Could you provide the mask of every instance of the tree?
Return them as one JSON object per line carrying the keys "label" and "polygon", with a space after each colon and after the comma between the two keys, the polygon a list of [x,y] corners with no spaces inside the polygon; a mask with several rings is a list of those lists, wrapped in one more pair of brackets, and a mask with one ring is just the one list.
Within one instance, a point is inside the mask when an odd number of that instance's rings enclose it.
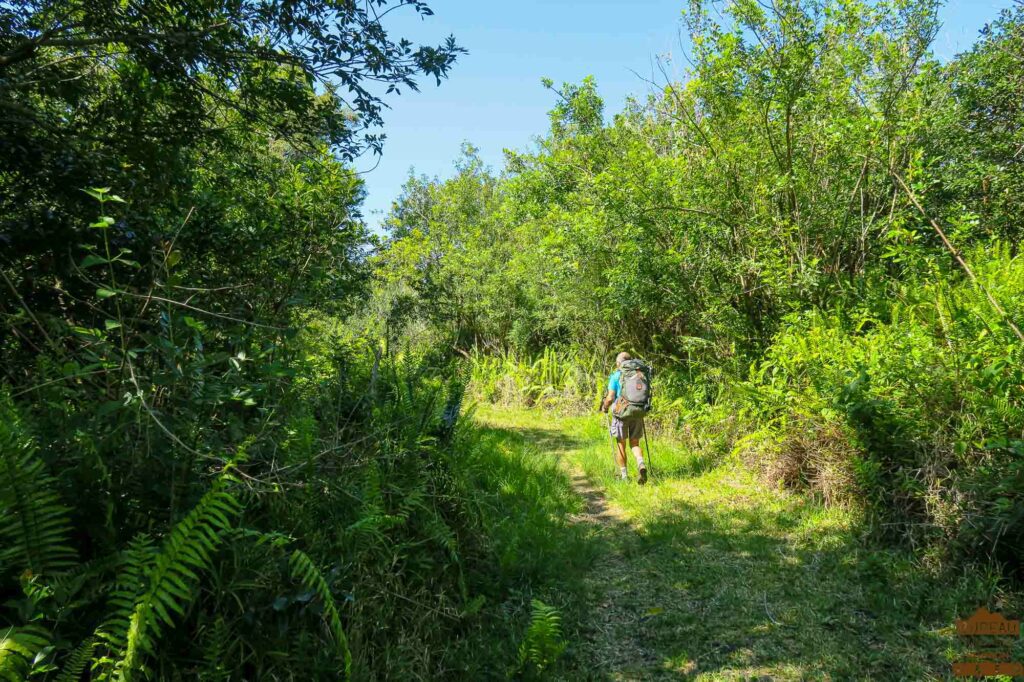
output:
{"label": "tree", "polygon": [[[348,160],[358,153],[357,132],[382,124],[380,87],[391,93],[417,88],[416,77],[422,73],[441,81],[462,49],[450,38],[436,48],[389,38],[382,20],[389,12],[406,7],[426,16],[432,12],[422,0],[372,0],[364,4],[346,1],[254,2],[246,0],[189,1],[172,6],[83,0],[57,3],[35,0],[5,5],[0,12],[0,103],[14,124],[41,124],[77,134],[98,134],[94,127],[98,120],[129,115],[146,124],[140,131],[163,143],[209,130],[217,110],[232,109],[243,113],[246,121],[264,123],[280,134],[308,133],[322,138]],[[97,77],[115,76],[119,92],[103,92],[104,100],[94,100]],[[66,106],[64,120],[39,105]],[[118,103],[141,107],[147,116],[116,107]],[[379,153],[381,137],[371,135],[366,142]]]}
{"label": "tree", "polygon": [[[220,263],[220,269],[207,269],[201,278],[233,277],[258,265],[246,257],[279,249],[278,272],[294,271],[303,244],[273,242],[294,232],[296,223],[282,224],[278,205],[265,220],[239,210],[241,203],[260,214],[259,202],[275,204],[274,166],[324,170],[332,157],[348,161],[367,150],[380,153],[383,139],[378,131],[386,96],[416,87],[418,75],[443,79],[462,50],[451,37],[438,47],[418,46],[386,34],[385,16],[403,8],[428,16],[432,11],[420,0],[353,2],[254,2],[230,0],[173,4],[41,0],[0,6],[0,145],[0,262],[11,269],[4,290],[42,316],[71,308],[87,318],[92,314],[80,301],[95,288],[79,276],[83,230],[96,209],[83,188],[109,186],[129,202],[110,234],[114,248],[128,250],[141,268],[124,282],[146,290],[147,266],[161,243],[175,243],[188,263]],[[359,183],[352,177],[346,198],[335,201],[334,229],[356,238],[351,225],[358,220]],[[39,345],[38,328],[23,328],[26,350]],[[307,272],[323,271],[317,259],[327,253],[315,248]],[[61,300],[53,286],[59,280],[73,298]],[[239,284],[238,280],[215,282],[212,287]],[[269,308],[280,310],[287,294]],[[234,196],[224,196],[223,188],[233,187]],[[303,208],[291,217],[302,220]]]}

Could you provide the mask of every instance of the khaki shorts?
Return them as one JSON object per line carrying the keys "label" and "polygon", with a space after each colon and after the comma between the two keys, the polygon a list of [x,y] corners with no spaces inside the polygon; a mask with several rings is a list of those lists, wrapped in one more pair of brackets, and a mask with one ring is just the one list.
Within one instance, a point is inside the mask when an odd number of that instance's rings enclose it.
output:
{"label": "khaki shorts", "polygon": [[638,439],[644,436],[644,420],[642,416],[632,417],[622,420],[613,415],[609,431],[611,436],[617,439]]}

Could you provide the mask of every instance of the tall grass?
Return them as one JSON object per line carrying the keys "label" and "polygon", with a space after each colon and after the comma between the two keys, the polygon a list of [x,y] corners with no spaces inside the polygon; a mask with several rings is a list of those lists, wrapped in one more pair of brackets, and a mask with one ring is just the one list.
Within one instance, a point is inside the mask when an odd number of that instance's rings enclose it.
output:
{"label": "tall grass", "polygon": [[599,358],[576,351],[561,352],[546,347],[540,355],[533,357],[508,351],[492,355],[475,350],[471,355],[470,391],[479,400],[504,406],[540,407],[572,412],[593,408],[603,386],[604,378]]}

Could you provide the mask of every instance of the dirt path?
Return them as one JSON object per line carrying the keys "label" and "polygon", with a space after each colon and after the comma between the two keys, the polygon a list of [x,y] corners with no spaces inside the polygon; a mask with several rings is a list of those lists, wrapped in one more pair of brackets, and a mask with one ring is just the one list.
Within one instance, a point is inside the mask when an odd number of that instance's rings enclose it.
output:
{"label": "dirt path", "polygon": [[581,449],[572,445],[573,439],[563,439],[557,421],[548,429],[518,426],[512,421],[502,420],[500,414],[487,417],[487,423],[516,433],[534,444],[546,455],[554,456],[585,505],[583,512],[572,517],[572,522],[588,526],[594,540],[607,544],[607,550],[599,555],[585,578],[586,592],[592,596],[592,605],[581,625],[580,667],[586,679],[643,680],[656,676],[659,660],[658,654],[644,643],[645,623],[662,610],[656,603],[656,597],[638,576],[642,573],[635,564],[637,553],[637,529],[628,519],[623,509],[609,500],[603,487],[596,485],[577,463]]}
{"label": "dirt path", "polygon": [[632,560],[636,552],[635,529],[627,520],[622,510],[607,500],[602,490],[596,487],[580,472],[572,477],[573,488],[586,500],[587,512],[577,521],[600,525],[598,532],[607,540],[610,550],[595,563],[586,579],[587,588],[595,597],[589,616],[583,623],[582,633],[586,644],[582,651],[587,669],[607,672],[614,679],[646,679],[642,672],[658,665],[659,660],[656,652],[644,644],[645,622],[657,609],[655,597],[639,578],[638,571]]}
{"label": "dirt path", "polygon": [[591,617],[584,621],[582,631],[586,644],[583,650],[590,670],[610,671],[616,679],[632,679],[627,671],[638,671],[658,662],[655,653],[643,645],[643,622],[646,613],[655,608],[651,595],[635,577],[635,569],[630,560],[631,549],[635,544],[632,540],[636,531],[628,521],[622,509],[608,501],[602,489],[597,487],[579,469],[570,469],[570,479],[575,490],[586,502],[586,512],[576,517],[575,522],[596,525],[596,533],[608,543],[609,551],[602,555],[593,566],[586,579],[587,591],[595,596],[594,605],[590,612]]}
{"label": "dirt path", "polygon": [[711,461],[706,454],[687,452],[667,443],[655,444],[657,479],[646,487],[615,482],[608,437],[594,418],[560,419],[538,412],[489,410],[477,419],[530,445],[532,456],[553,458],[584,505],[571,521],[586,530],[594,557],[581,580],[585,604],[581,604],[564,670],[551,679],[598,680],[950,680],[950,660],[956,645],[952,625],[955,616],[978,605],[969,590],[928,576],[910,553],[866,545],[855,517],[841,510],[825,510],[801,496],[766,489],[741,468]]}

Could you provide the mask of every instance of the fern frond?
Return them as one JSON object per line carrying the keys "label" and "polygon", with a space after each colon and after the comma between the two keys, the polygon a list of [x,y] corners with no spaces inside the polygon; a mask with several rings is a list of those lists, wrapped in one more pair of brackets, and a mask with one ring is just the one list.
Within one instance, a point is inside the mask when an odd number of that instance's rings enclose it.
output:
{"label": "fern frond", "polygon": [[289,559],[289,565],[292,575],[303,584],[305,588],[316,593],[322,604],[326,620],[342,658],[344,667],[344,679],[350,679],[352,658],[346,635],[343,628],[338,610],[329,586],[319,570],[308,556],[300,550],[294,550]]}
{"label": "fern frond", "polygon": [[54,490],[55,484],[38,455],[36,445],[26,432],[10,400],[0,393],[0,548],[0,566],[30,571],[34,575],[44,575],[74,565],[74,552],[69,548],[70,526],[67,508],[61,504],[58,495]]}
{"label": "fern frond", "polygon": [[174,627],[174,615],[183,616],[192,597],[191,584],[199,579],[197,573],[208,569],[214,552],[222,540],[222,534],[231,529],[231,521],[240,511],[240,505],[234,496],[217,486],[205,495],[186,517],[177,523],[161,548],[148,575],[148,589],[139,600],[131,617],[123,666],[126,679],[140,663],[143,653],[154,653],[154,639],[159,637],[163,626]]}
{"label": "fern frond", "polygon": [[205,668],[200,678],[212,682],[230,679],[231,671],[226,663],[234,636],[226,621],[219,616],[211,627],[207,628],[203,643],[203,658],[205,662]]}
{"label": "fern frond", "polygon": [[175,617],[183,616],[193,597],[193,586],[199,579],[198,574],[209,568],[213,554],[231,528],[232,519],[241,511],[239,501],[218,484],[204,496],[186,516],[174,526],[158,551],[154,553],[150,539],[143,535],[135,539],[126,554],[111,603],[115,614],[97,631],[97,636],[109,645],[112,654],[97,661],[101,672],[99,678],[131,679],[137,671],[143,670],[144,655],[155,653],[155,644],[165,627],[173,627]]}
{"label": "fern frond", "polygon": [[0,679],[16,682],[20,682],[28,678],[38,654],[51,644],[49,632],[42,627],[34,626],[26,626],[20,628],[10,627],[5,630],[0,631]]}
{"label": "fern frond", "polygon": [[430,538],[446,550],[451,560],[458,566],[459,560],[459,546],[458,539],[454,531],[436,510],[428,507],[424,509],[426,515],[425,528]]}
{"label": "fern frond", "polygon": [[567,645],[562,639],[560,616],[556,608],[549,606],[534,598],[532,602],[532,613],[531,622],[519,650],[519,664],[521,669],[528,664],[532,664],[540,671],[544,670],[555,662],[564,651]]}
{"label": "fern frond", "polygon": [[93,652],[98,643],[95,637],[89,637],[76,648],[67,658],[64,662],[60,675],[56,678],[56,682],[79,682],[86,667],[90,662],[92,658]]}
{"label": "fern frond", "polygon": [[360,511],[358,520],[349,525],[345,529],[345,534],[352,539],[362,538],[368,542],[357,543],[363,547],[387,541],[384,532],[390,528],[400,525],[406,521],[405,517],[387,513],[386,505],[381,484],[381,475],[376,463],[369,463],[365,471],[363,479]]}
{"label": "fern frond", "polygon": [[104,623],[97,629],[95,636],[98,641],[105,643],[104,653],[93,662],[94,677],[98,680],[108,680],[117,676],[122,658],[121,654],[127,645],[127,635],[136,603],[146,587],[146,577],[154,560],[156,549],[153,540],[145,533],[136,536],[130,543],[128,548],[120,554],[120,564],[115,583],[109,602],[112,613]]}
{"label": "fern frond", "polygon": [[156,553],[154,542],[147,534],[141,533],[132,540],[126,550],[120,554],[120,563],[113,591],[109,602],[112,609],[112,614],[96,633],[98,638],[107,642],[116,649],[125,647],[124,634],[127,630],[130,617],[135,605],[145,586],[145,579]]}

